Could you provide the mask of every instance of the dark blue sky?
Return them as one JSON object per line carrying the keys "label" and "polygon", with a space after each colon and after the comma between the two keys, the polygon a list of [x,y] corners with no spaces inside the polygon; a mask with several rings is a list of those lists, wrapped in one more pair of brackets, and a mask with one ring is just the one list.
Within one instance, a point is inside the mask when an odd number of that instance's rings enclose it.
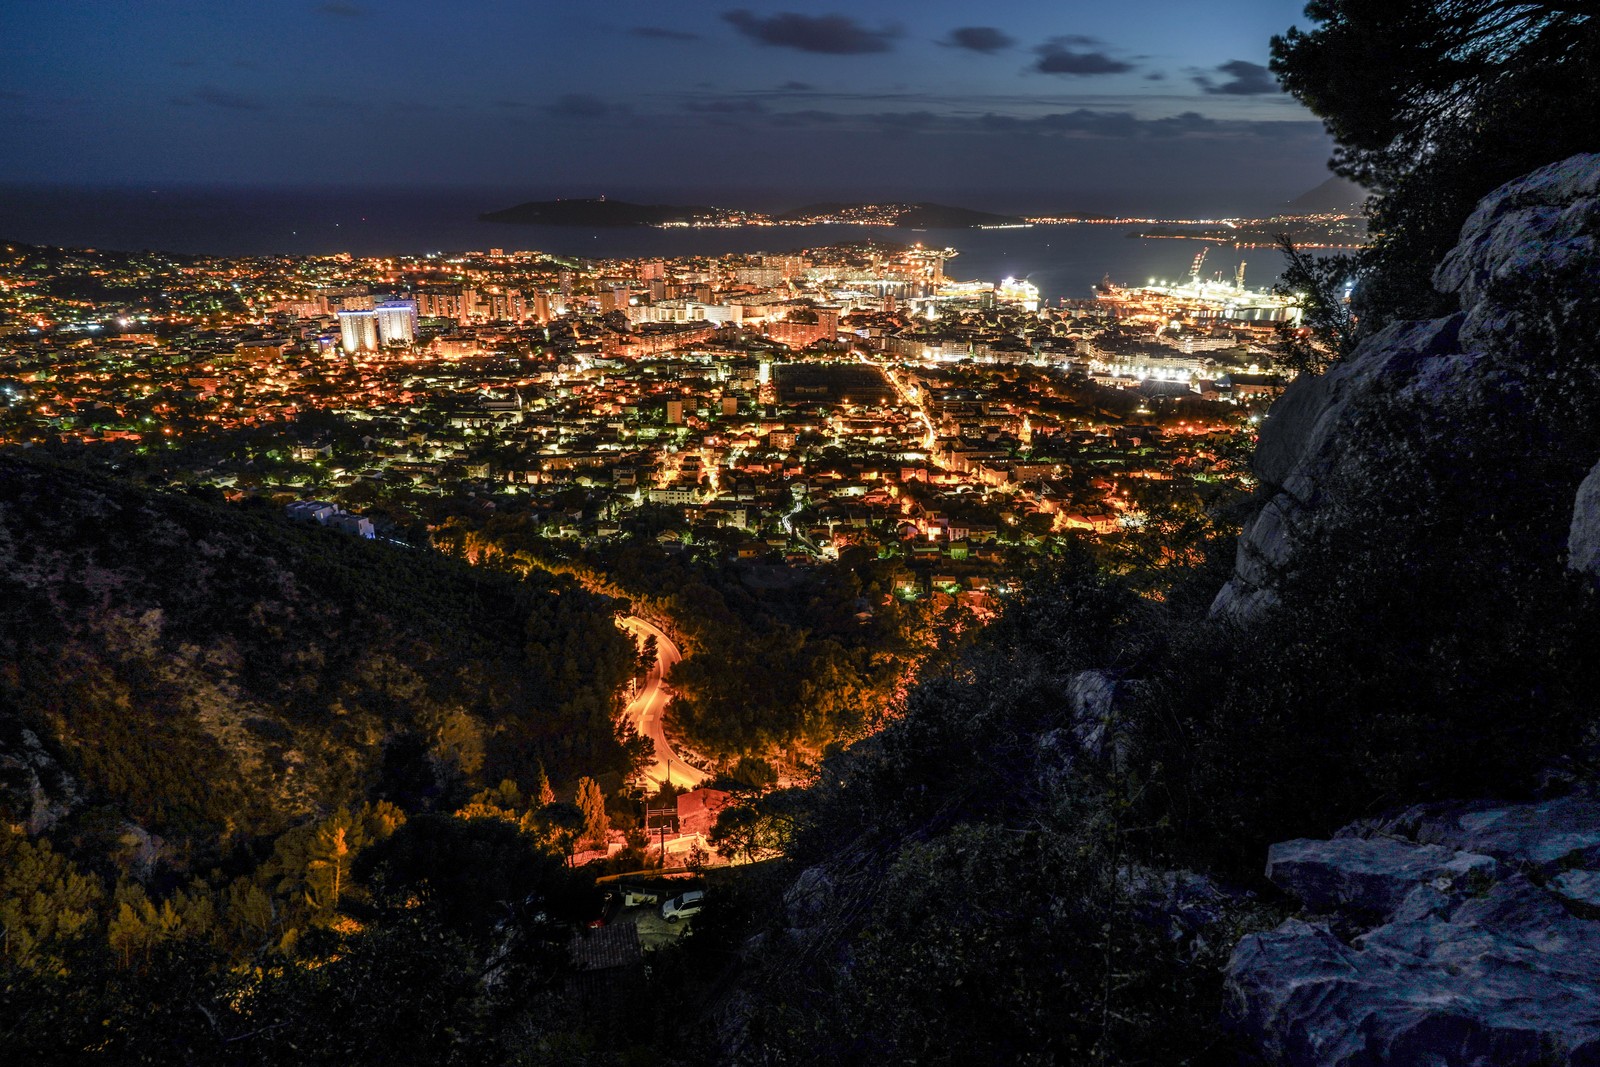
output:
{"label": "dark blue sky", "polygon": [[1264,70],[1268,38],[1302,18],[1294,0],[1202,4],[1172,0],[972,3],[949,0],[859,0],[854,4],[756,0],[578,3],[555,0],[6,0],[0,7],[0,182],[489,185],[528,190],[529,195],[701,196],[727,203],[778,207],[811,196],[956,198],[977,207],[1087,209],[1282,200],[1322,181],[1329,145],[1316,120],[1278,90]]}

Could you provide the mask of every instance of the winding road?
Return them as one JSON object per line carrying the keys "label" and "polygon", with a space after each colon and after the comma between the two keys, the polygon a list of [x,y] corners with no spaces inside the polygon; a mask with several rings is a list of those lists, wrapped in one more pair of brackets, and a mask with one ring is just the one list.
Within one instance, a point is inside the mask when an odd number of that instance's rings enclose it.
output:
{"label": "winding road", "polygon": [[635,616],[629,616],[619,622],[640,644],[648,637],[654,637],[656,642],[656,663],[647,674],[644,686],[624,712],[640,734],[649,738],[654,746],[654,762],[644,768],[644,775],[658,785],[670,781],[673,785],[696,787],[709,776],[680,760],[664,734],[663,715],[672,698],[664,677],[682,658],[681,652],[672,640],[657,627]]}

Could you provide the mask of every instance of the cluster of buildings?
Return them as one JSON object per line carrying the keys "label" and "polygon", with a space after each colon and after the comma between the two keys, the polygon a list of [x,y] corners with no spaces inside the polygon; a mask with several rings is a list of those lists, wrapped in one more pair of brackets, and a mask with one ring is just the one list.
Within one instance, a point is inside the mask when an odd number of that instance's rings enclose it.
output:
{"label": "cluster of buildings", "polygon": [[1273,317],[1215,313],[1238,293],[1104,290],[1099,298],[1046,305],[1028,284],[954,282],[944,272],[954,250],[860,244],[784,254],[585,261],[497,249],[446,257],[185,257],[0,247],[0,440],[15,444],[113,446],[228,494],[275,494],[299,517],[367,535],[409,522],[435,528],[457,515],[531,514],[548,537],[598,542],[646,536],[683,551],[757,563],[813,564],[856,550],[904,560],[904,595],[982,595],[999,586],[1047,539],[1074,531],[1105,537],[1136,528],[1150,502],[1245,478],[1232,446],[1283,382],[1269,372]]}

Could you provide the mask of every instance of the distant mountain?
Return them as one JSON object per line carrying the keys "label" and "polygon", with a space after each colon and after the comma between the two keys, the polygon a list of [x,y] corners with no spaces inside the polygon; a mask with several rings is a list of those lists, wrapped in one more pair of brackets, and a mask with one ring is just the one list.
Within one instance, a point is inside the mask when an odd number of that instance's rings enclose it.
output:
{"label": "distant mountain", "polygon": [[502,210],[481,214],[479,220],[532,225],[604,227],[649,226],[716,218],[726,214],[722,209],[698,205],[642,205],[600,198],[596,199],[561,199],[550,201],[530,201]]}
{"label": "distant mountain", "polygon": [[1276,214],[1303,215],[1347,212],[1359,213],[1368,195],[1367,190],[1357,184],[1342,177],[1334,176],[1275,210]]}
{"label": "distant mountain", "polygon": [[802,223],[811,221],[852,222],[867,222],[917,228],[960,228],[990,225],[1020,225],[1025,221],[1018,217],[930,203],[881,204],[829,202],[808,205],[775,216],[777,221]]}

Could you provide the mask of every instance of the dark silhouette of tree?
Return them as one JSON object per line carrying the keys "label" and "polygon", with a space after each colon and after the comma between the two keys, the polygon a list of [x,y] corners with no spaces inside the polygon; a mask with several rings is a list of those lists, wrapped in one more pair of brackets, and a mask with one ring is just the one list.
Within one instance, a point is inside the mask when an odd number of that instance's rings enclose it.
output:
{"label": "dark silhouette of tree", "polygon": [[1295,300],[1301,314],[1299,327],[1284,322],[1279,325],[1280,349],[1276,357],[1279,364],[1298,373],[1320,373],[1349,353],[1357,340],[1357,322],[1344,295],[1356,271],[1355,257],[1347,255],[1319,256],[1297,248],[1288,234],[1279,235],[1278,246],[1287,259],[1280,282],[1273,287],[1275,292]]}
{"label": "dark silhouette of tree", "polygon": [[1364,332],[1398,318],[1427,317],[1452,310],[1448,300],[1431,289],[1431,272],[1479,198],[1500,185],[1536,167],[1600,146],[1600,6],[1590,0],[1521,3],[1514,0],[1315,0],[1305,8],[1313,29],[1293,29],[1273,39],[1271,68],[1286,90],[1321,117],[1338,143],[1332,169],[1375,192],[1369,209],[1374,245],[1360,256],[1363,278],[1356,297]]}

